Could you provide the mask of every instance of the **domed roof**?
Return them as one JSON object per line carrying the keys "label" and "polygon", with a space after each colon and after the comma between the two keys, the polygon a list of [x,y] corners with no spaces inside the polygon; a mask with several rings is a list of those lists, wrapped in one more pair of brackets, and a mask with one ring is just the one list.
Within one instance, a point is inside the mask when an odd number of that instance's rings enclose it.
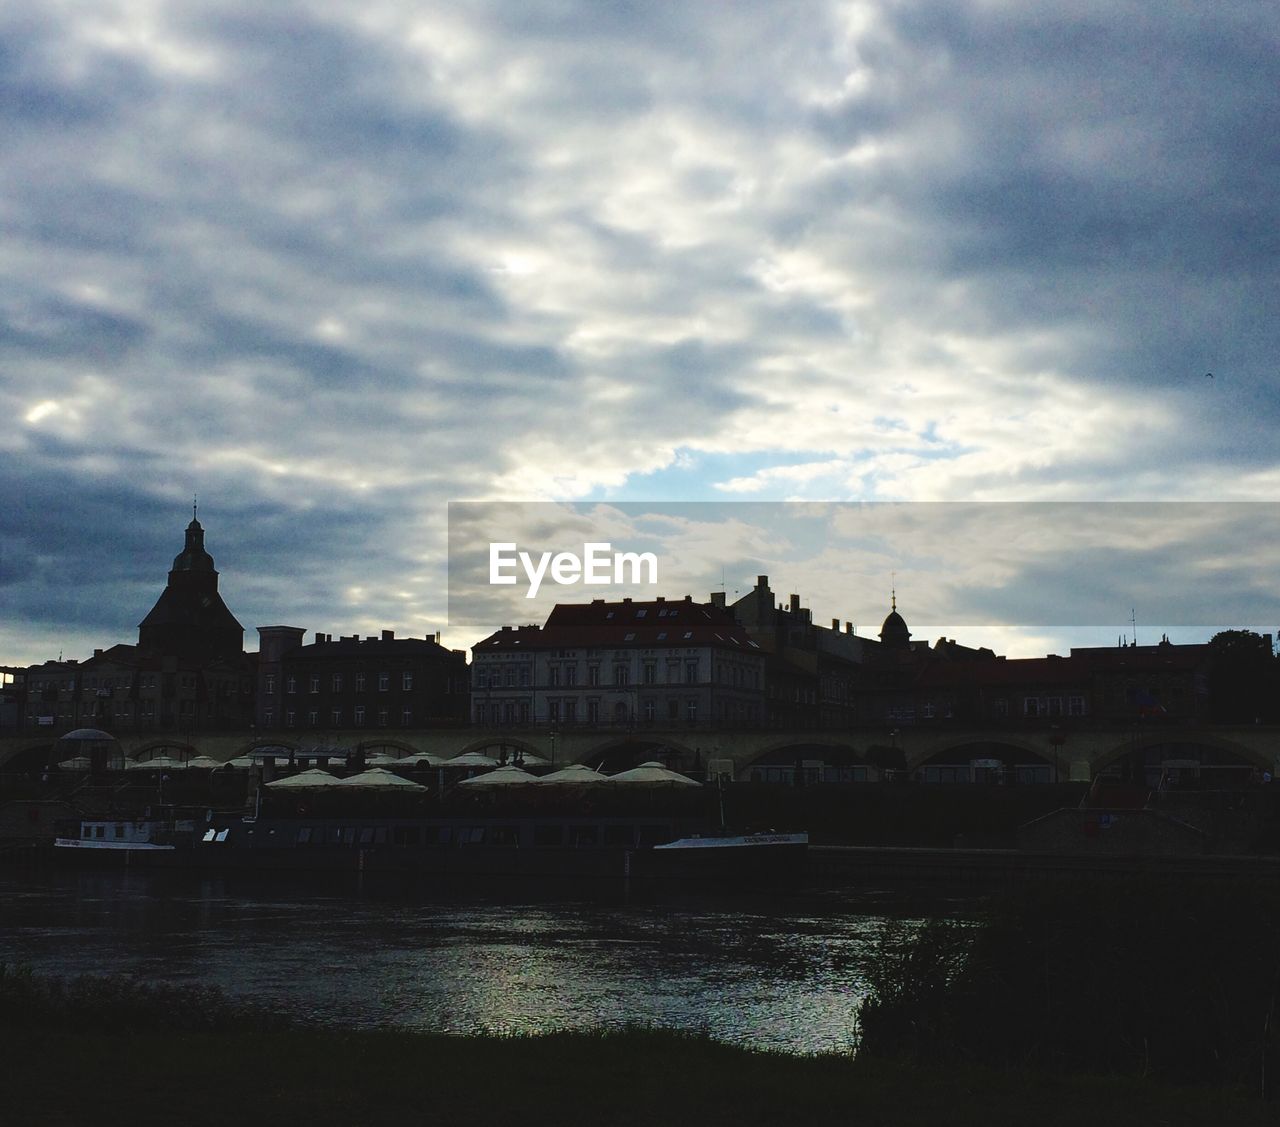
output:
{"label": "domed roof", "polygon": [[882,624],[879,636],[883,645],[901,647],[909,645],[910,632],[904,619],[896,610],[896,592],[892,595],[891,611]]}

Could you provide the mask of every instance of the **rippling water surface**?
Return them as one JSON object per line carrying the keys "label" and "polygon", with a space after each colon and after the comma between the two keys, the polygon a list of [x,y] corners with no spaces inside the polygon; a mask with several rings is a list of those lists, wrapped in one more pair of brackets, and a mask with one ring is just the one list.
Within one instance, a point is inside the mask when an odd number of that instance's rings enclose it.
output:
{"label": "rippling water surface", "polygon": [[0,960],[55,974],[120,973],[155,982],[216,985],[229,995],[277,1005],[303,1019],[363,1026],[396,1025],[432,1031],[542,1031],[644,1024],[703,1031],[731,1043],[801,1052],[837,1051],[851,1047],[854,1014],[878,929],[889,915],[909,918],[920,909],[889,893],[818,891],[714,897],[627,893],[620,888],[517,889],[491,886],[480,892],[398,883],[344,887],[247,879],[205,879],[187,874],[0,873]]}

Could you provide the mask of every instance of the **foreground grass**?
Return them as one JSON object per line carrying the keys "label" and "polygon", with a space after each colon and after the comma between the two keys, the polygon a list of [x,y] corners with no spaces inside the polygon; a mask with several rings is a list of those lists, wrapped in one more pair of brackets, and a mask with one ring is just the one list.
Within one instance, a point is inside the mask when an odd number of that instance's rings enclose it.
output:
{"label": "foreground grass", "polygon": [[402,1031],[355,1031],[303,1028],[262,1013],[242,1013],[210,992],[155,991],[114,980],[51,981],[0,969],[0,1058],[5,1064],[4,1122],[57,1127],[95,1123],[184,1124],[196,1127],[305,1124],[311,1127],[394,1124],[523,1124],[739,1127],[768,1124],[941,1125],[1072,1127],[1093,1116],[1131,1125],[1258,1124],[1273,1122],[1260,1102],[1207,1087],[1181,1089],[1137,1080],[955,1067],[935,1068],[834,1056],[808,1058],[743,1051],[700,1037],[650,1030],[523,1037],[425,1035]]}

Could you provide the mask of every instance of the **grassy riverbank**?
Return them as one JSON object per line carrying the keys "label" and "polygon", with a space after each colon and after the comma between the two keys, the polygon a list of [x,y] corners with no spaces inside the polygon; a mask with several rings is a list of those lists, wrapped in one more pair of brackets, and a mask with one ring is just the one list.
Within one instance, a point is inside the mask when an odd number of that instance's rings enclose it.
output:
{"label": "grassy riverbank", "polygon": [[110,979],[63,983],[10,972],[0,977],[0,1050],[8,1079],[4,1099],[6,1122],[55,1127],[113,1122],[228,1127],[273,1124],[319,1127],[377,1124],[560,1124],[748,1127],[767,1124],[949,1125],[1072,1127],[1093,1116],[1128,1124],[1260,1124],[1272,1122],[1259,1102],[1211,1087],[1181,1088],[1138,1080],[955,1066],[928,1067],[884,1060],[751,1053],[698,1037],[649,1030],[522,1037],[424,1035],[401,1031],[358,1032],[298,1027],[273,1014],[242,1011],[210,992],[154,991]]}

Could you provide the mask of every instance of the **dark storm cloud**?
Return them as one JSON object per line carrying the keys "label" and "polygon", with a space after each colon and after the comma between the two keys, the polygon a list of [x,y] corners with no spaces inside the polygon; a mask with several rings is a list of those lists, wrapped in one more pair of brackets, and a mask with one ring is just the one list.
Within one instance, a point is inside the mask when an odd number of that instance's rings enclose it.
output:
{"label": "dark storm cloud", "polygon": [[[0,14],[0,222],[0,407],[13,422],[0,441],[13,506],[2,525],[0,577],[20,613],[46,624],[118,621],[122,641],[152,602],[197,490],[231,606],[247,627],[279,619],[321,630],[426,629],[440,610],[443,503],[452,497],[579,496],[660,473],[685,497],[716,486],[705,456],[728,452],[742,488],[811,489],[815,496],[1215,492],[1246,474],[1252,496],[1275,485],[1277,276],[1280,55],[1273,12],[1254,5],[840,4],[430,3],[66,2]],[[57,596],[55,574],[73,576],[81,594]]]}
{"label": "dark storm cloud", "polygon": [[1098,338],[1057,358],[1081,377],[1175,387],[1217,366],[1274,387],[1280,331],[1265,313],[1277,284],[1280,205],[1272,188],[1280,169],[1280,142],[1272,125],[1280,109],[1280,41],[1274,16],[1255,5],[1063,8],[1041,4],[997,5],[922,3],[887,8],[884,25],[862,52],[869,76],[861,94],[816,117],[814,125],[836,145],[881,140],[904,151],[863,181],[835,181],[825,192],[857,200],[884,194],[919,230],[930,267],[940,279],[964,280],[982,299],[981,310],[966,309],[993,329],[1078,323]]}

